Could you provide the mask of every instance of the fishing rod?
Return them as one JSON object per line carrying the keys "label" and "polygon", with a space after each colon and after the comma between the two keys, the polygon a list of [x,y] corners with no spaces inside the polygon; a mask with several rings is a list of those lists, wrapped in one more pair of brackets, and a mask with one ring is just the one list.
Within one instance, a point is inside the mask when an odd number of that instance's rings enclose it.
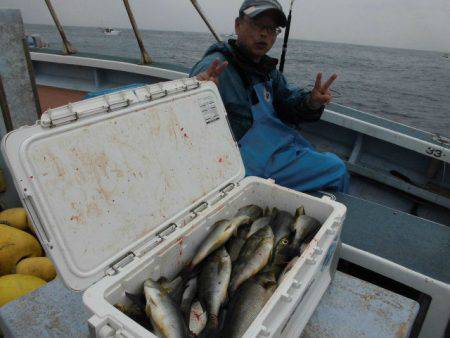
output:
{"label": "fishing rod", "polygon": [[292,14],[293,4],[295,0],[291,0],[290,3],[290,8],[285,31],[282,52],[279,69],[281,73],[283,73],[284,67],[287,51],[288,42],[289,38],[291,22]]}
{"label": "fishing rod", "polygon": [[215,38],[218,42],[222,42],[222,41],[219,36],[214,29],[207,18],[206,17],[203,11],[200,6],[196,0],[190,0],[194,7],[205,23]]}

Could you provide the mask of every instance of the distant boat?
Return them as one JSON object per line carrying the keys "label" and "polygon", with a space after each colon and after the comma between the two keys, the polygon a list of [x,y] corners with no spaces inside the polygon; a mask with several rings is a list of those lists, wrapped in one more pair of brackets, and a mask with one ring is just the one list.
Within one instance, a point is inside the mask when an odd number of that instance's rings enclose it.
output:
{"label": "distant boat", "polygon": [[120,33],[120,31],[116,29],[107,27],[103,29],[103,33],[106,35],[119,35]]}
{"label": "distant boat", "polygon": [[450,53],[447,53],[443,55],[443,57],[448,58],[450,58]]}

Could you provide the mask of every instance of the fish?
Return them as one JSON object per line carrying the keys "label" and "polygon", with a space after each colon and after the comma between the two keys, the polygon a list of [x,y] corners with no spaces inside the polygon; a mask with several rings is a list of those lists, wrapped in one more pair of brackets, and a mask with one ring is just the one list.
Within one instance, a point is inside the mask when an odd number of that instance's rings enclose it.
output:
{"label": "fish", "polygon": [[228,240],[234,233],[237,234],[237,230],[239,226],[250,222],[250,217],[246,215],[240,215],[242,216],[237,216],[230,220],[223,220],[216,222],[211,231],[203,242],[192,260],[190,264],[190,269],[192,269],[212,252],[219,248],[221,246],[228,241]]}
{"label": "fish", "polygon": [[299,247],[302,241],[304,241],[310,234],[319,229],[320,223],[316,219],[311,217],[304,214],[304,209],[301,205],[296,211],[292,228],[294,232],[294,238],[292,243],[293,247]]}
{"label": "fish", "polygon": [[265,216],[260,218],[259,218],[253,222],[247,234],[246,239],[247,239],[252,235],[262,228],[270,224],[272,217],[270,216]]}
{"label": "fish", "polygon": [[119,303],[114,305],[114,307],[129,317],[140,325],[147,329],[148,330],[152,332],[153,328],[144,310],[140,308],[136,305],[133,303],[130,305],[126,305]]}
{"label": "fish", "polygon": [[144,293],[146,301],[145,311],[152,323],[155,332],[158,336],[166,338],[183,338],[188,336],[189,332],[181,311],[170,296],[165,291],[158,282],[149,279],[144,282]]}
{"label": "fish", "polygon": [[195,298],[197,291],[197,287],[198,281],[197,277],[192,277],[186,284],[182,295],[180,308],[186,320],[188,321],[190,317],[191,311],[191,306],[194,298]]}
{"label": "fish", "polygon": [[293,257],[285,267],[278,279],[279,281],[279,285],[285,279],[286,275],[292,268],[301,256],[304,253],[308,246],[308,243],[302,243],[300,246],[298,256]]}
{"label": "fish", "polygon": [[291,260],[296,255],[296,251],[291,249],[290,244],[289,238],[286,237],[281,239],[275,247],[270,261],[264,268],[261,272],[272,272],[276,278],[280,275],[284,268]]}
{"label": "fish", "polygon": [[235,263],[232,270],[229,288],[229,294],[233,294],[242,283],[249,278],[257,274],[269,262],[274,244],[274,235],[270,226],[266,226],[251,236],[244,245],[238,259]]}
{"label": "fish", "polygon": [[276,288],[276,280],[273,274],[268,274],[264,273],[249,279],[245,282],[242,285],[233,296],[227,311],[222,337],[233,338],[237,338],[242,337],[274,292]]}
{"label": "fish", "polygon": [[235,216],[235,217],[245,215],[250,217],[252,222],[259,218],[263,215],[263,209],[258,206],[254,205],[250,205],[240,208]]}
{"label": "fish", "polygon": [[196,336],[200,335],[206,326],[207,322],[207,313],[202,306],[201,302],[197,300],[195,300],[190,307],[189,318],[189,330]]}
{"label": "fish", "polygon": [[299,256],[295,257],[286,265],[286,266],[278,279],[278,283],[281,284],[285,279],[287,275],[292,268],[300,258]]}
{"label": "fish", "polygon": [[268,216],[274,218],[278,214],[279,210],[275,207],[271,208],[267,207],[266,208],[264,212],[264,217]]}
{"label": "fish", "polygon": [[228,253],[229,253],[232,262],[236,261],[242,248],[245,243],[247,236],[248,230],[249,232],[250,227],[245,225],[242,225],[237,231],[237,236],[233,236],[225,245]]}
{"label": "fish", "polygon": [[212,332],[212,330],[217,330],[219,326],[219,322],[218,318],[221,306],[223,305],[226,300],[228,287],[230,280],[232,265],[230,257],[226,250],[223,246],[210,255],[204,262],[202,271],[200,272],[199,279],[198,295],[199,299],[205,307],[208,314],[208,332]]}
{"label": "fish", "polygon": [[299,251],[299,255],[300,257],[307,248],[309,243],[305,243],[307,242],[303,243],[300,246]]}
{"label": "fish", "polygon": [[184,289],[183,288],[184,282],[182,277],[181,276],[177,276],[177,277],[171,280],[165,279],[167,278],[162,277],[157,281],[164,290],[166,294],[167,292],[171,298],[176,302],[174,303],[180,304],[182,295]]}
{"label": "fish", "polygon": [[275,216],[271,222],[271,226],[275,237],[274,241],[275,247],[281,239],[286,237],[290,235],[292,231],[292,225],[294,221],[294,217],[289,213],[285,211],[278,211]]}

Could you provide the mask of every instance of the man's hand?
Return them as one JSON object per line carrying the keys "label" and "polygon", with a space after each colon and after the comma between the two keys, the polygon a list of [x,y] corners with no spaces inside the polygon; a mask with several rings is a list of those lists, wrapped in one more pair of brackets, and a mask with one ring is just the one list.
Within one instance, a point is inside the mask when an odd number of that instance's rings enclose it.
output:
{"label": "man's hand", "polygon": [[221,65],[220,63],[220,59],[215,59],[212,63],[209,68],[205,71],[201,73],[200,73],[195,77],[200,81],[213,81],[218,87],[218,79],[220,75],[223,71],[228,65],[228,61],[224,61]]}
{"label": "man's hand", "polygon": [[331,101],[332,97],[331,93],[329,89],[332,83],[336,80],[337,76],[338,75],[334,74],[322,85],[321,80],[322,82],[322,73],[318,73],[317,75],[315,84],[313,90],[311,91],[310,102],[311,107],[320,107],[327,104]]}

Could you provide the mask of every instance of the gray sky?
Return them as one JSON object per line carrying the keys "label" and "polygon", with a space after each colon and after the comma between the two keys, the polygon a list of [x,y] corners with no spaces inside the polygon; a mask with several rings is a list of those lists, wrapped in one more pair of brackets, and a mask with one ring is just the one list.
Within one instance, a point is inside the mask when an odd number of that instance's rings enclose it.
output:
{"label": "gray sky", "polygon": [[[358,44],[444,51],[450,52],[450,0],[328,0],[314,1],[300,0],[295,2],[292,32],[292,37],[310,40],[353,43]],[[130,0],[139,26],[144,29],[194,31],[206,31],[206,28],[188,0]],[[130,27],[123,4],[121,0],[52,0],[63,25]],[[229,33],[233,31],[235,17],[242,0],[198,0],[219,32]],[[26,23],[51,24],[51,19],[43,0],[1,0],[0,8],[19,8]],[[287,13],[289,0],[280,0]]]}

